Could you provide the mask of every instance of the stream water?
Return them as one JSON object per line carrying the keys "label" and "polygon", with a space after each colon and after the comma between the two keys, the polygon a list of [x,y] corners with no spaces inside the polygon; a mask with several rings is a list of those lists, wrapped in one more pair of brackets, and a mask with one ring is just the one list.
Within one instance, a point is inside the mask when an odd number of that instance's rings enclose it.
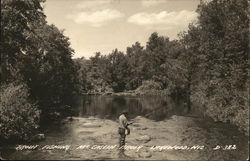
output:
{"label": "stream water", "polygon": [[[42,159],[51,160],[72,160],[95,159],[128,159],[173,160],[246,160],[248,157],[248,137],[237,130],[237,128],[229,124],[215,122],[193,109],[188,114],[186,108],[181,101],[177,102],[168,97],[149,96],[145,97],[115,96],[83,96],[78,98],[74,107],[77,111],[76,115],[71,118],[64,119],[60,124],[54,125],[49,125],[45,133],[46,139],[41,141],[26,145],[13,145],[1,147],[1,156],[6,159],[25,160],[44,160]],[[119,137],[117,133],[117,119],[119,115],[125,108],[129,113],[129,119],[135,122],[131,127],[131,134],[126,137],[126,145],[137,148],[141,146],[142,148],[138,150],[128,148],[125,152],[128,158],[120,158],[117,148]]]}

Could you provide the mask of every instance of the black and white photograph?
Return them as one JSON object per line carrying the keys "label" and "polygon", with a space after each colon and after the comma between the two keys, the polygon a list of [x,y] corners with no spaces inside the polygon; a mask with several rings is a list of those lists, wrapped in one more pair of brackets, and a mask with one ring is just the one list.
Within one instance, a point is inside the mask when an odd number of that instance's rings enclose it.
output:
{"label": "black and white photograph", "polygon": [[0,160],[120,160],[219,161],[249,161],[249,98],[250,70],[249,65],[250,31],[249,27],[250,17],[250,2],[246,0],[1,0],[1,20],[0,113]]}

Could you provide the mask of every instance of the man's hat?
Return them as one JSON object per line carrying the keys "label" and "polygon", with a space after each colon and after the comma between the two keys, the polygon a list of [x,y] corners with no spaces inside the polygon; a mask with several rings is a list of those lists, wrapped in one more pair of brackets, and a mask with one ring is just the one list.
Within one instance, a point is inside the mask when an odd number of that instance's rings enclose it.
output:
{"label": "man's hat", "polygon": [[128,114],[128,110],[123,110],[121,114],[126,114],[124,115]]}

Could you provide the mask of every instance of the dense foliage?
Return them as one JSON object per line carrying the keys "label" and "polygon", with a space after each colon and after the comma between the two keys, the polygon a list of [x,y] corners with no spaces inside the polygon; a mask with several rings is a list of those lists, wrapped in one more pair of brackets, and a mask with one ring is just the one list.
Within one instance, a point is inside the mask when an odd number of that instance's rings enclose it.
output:
{"label": "dense foliage", "polygon": [[170,63],[178,57],[183,49],[180,43],[179,44],[177,40],[171,41],[167,38],[160,36],[159,37],[157,33],[153,33],[150,38],[145,49],[141,46],[139,42],[137,42],[130,47],[127,48],[127,52],[126,54],[116,49],[112,51],[109,55],[101,55],[100,53],[96,53],[96,55],[88,60],[82,58],[74,59],[78,67],[81,81],[84,87],[82,86],[83,92],[120,92],[128,90],[134,90],[141,86],[143,81],[150,81],[156,82],[159,86],[158,90],[162,89],[171,88],[173,91],[179,82],[174,78],[172,76],[173,71],[167,67]]}
{"label": "dense foliage", "polygon": [[[71,49],[69,39],[63,35],[63,31],[59,30],[56,26],[47,24],[43,10],[42,4],[45,0],[5,0],[1,2],[1,69],[0,71],[2,84],[9,84],[9,90],[8,85],[3,87],[3,92],[7,92],[12,89],[14,94],[10,96],[14,100],[8,100],[7,96],[0,101],[12,101],[16,105],[10,108],[11,102],[2,108],[10,113],[15,114],[13,119],[20,119],[16,111],[22,112],[20,111],[26,112],[29,118],[22,120],[21,124],[27,125],[27,128],[20,129],[17,133],[11,129],[13,125],[18,126],[18,123],[17,123],[6,120],[0,123],[1,127],[4,123],[6,130],[0,133],[7,137],[10,134],[16,134],[20,135],[20,139],[24,139],[29,132],[30,123],[33,113],[33,105],[29,105],[27,99],[37,102],[38,107],[41,111],[41,119],[47,118],[47,119],[55,117],[50,113],[59,113],[65,110],[63,107],[71,103],[71,99],[76,91],[77,77],[76,67],[72,59],[73,49]],[[24,93],[17,94],[15,92],[19,91],[20,85],[14,86],[13,87],[12,82],[19,84],[26,84],[29,90],[25,90]],[[7,134],[10,129],[11,133]],[[23,94],[23,98],[19,95]]]}
{"label": "dense foliage", "polygon": [[39,116],[40,112],[37,108],[37,105],[33,103],[29,100],[29,94],[28,89],[26,85],[22,84],[14,85],[16,84],[12,83],[7,85],[3,85],[0,90],[0,123],[1,121],[0,128],[0,137],[1,139],[14,141],[21,140],[28,140],[33,134],[33,133],[39,125],[38,126],[39,120]]}
{"label": "dense foliage", "polygon": [[217,120],[230,122],[237,125],[246,131],[248,130],[249,111],[248,88],[248,75],[249,70],[248,66],[249,40],[249,19],[248,2],[245,0],[216,0],[209,2],[202,2],[199,6],[197,10],[199,14],[198,23],[196,26],[190,26],[188,33],[184,37],[184,43],[189,51],[191,53],[196,54],[195,62],[199,67],[196,72],[198,76],[192,80],[196,80],[194,92],[192,96],[194,102],[198,102],[204,106],[208,115]]}
{"label": "dense foliage", "polygon": [[144,91],[150,91],[156,95],[160,89],[176,98],[185,97],[189,111],[193,105],[197,104],[201,111],[205,111],[208,115],[216,120],[226,122],[230,122],[247,131],[249,118],[248,113],[249,100],[247,96],[248,72],[249,17],[248,4],[247,0],[214,0],[212,1],[202,1],[198,7],[197,11],[198,15],[198,21],[190,24],[188,31],[179,34],[179,40],[171,40],[167,37],[159,36],[156,32],[151,34],[145,47],[138,42],[127,48],[126,53],[121,52],[116,49],[108,55],[104,56],[99,53],[87,60],[83,58],[75,60],[77,63],[82,74],[81,79],[84,85],[83,92],[88,92],[92,93],[99,92],[109,92],[140,91],[140,93],[149,93]]}
{"label": "dense foliage", "polygon": [[55,107],[61,104],[69,104],[69,98],[72,96],[75,89],[76,80],[76,68],[71,58],[74,52],[70,47],[69,39],[63,35],[63,31],[60,31],[55,25],[47,25],[41,4],[44,0],[29,0],[25,1],[17,0],[6,0],[1,2],[2,26],[1,24],[3,37],[2,42],[2,66],[1,70],[2,82],[8,83],[14,81],[18,81],[26,83],[30,89],[31,95],[32,98],[38,100],[39,106],[41,108],[47,108],[48,106]]}

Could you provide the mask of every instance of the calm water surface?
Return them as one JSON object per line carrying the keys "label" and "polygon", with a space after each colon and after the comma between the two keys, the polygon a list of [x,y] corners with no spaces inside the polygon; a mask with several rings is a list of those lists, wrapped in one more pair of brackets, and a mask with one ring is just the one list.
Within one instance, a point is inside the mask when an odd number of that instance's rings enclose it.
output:
{"label": "calm water surface", "polygon": [[127,110],[129,113],[129,118],[133,118],[137,116],[143,116],[153,120],[159,121],[170,117],[173,115],[184,115],[186,110],[181,101],[175,102],[170,98],[165,97],[147,96],[140,97],[124,96],[83,96],[82,99],[79,99],[78,106],[79,112],[78,116],[81,117],[93,116],[106,119],[116,120],[119,115],[123,110]]}

